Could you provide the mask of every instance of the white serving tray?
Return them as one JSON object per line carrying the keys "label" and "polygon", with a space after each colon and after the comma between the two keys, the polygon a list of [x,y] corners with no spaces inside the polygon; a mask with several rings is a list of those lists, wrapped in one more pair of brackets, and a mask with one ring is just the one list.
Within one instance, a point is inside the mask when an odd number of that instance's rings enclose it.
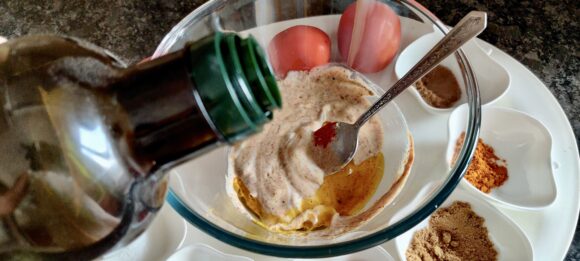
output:
{"label": "white serving tray", "polygon": [[[553,137],[552,162],[558,195],[554,203],[548,207],[538,210],[512,210],[493,203],[498,209],[521,227],[532,244],[535,260],[562,260],[566,254],[574,234],[580,207],[580,160],[575,138],[570,124],[558,102],[543,83],[520,63],[500,50],[478,39],[478,43],[494,59],[508,70],[511,78],[511,85],[507,94],[491,105],[512,108],[526,113],[540,121],[546,126]],[[256,260],[286,260],[256,254],[230,246],[202,232],[188,223],[184,224],[169,206],[165,206],[161,212],[169,212],[161,215],[153,226],[175,226],[169,230],[151,229],[141,237],[156,238],[170,242],[178,242],[173,245],[139,241],[128,247],[133,255],[119,255],[113,260],[134,260],[134,253],[142,252],[147,253],[156,252],[155,259],[144,258],[139,260],[157,260],[161,257],[166,258],[180,248],[200,243],[208,245],[226,254],[243,256]],[[408,92],[404,92],[395,100],[403,112],[416,141],[416,150],[433,150],[432,155],[440,155],[441,158],[423,159],[425,166],[429,166],[432,171],[446,171],[444,164],[444,152],[447,141],[447,115],[436,115],[430,114],[417,104],[416,99]],[[397,254],[395,239],[381,245],[386,250],[397,260],[403,259]],[[444,144],[440,147],[421,147],[421,137],[427,135],[429,143]],[[413,172],[422,171],[423,167],[414,165]],[[166,232],[182,229],[186,233],[168,233]],[[425,115],[430,115],[433,119],[425,120]],[[359,257],[371,260],[366,254]],[[402,39],[408,43],[410,39]]]}

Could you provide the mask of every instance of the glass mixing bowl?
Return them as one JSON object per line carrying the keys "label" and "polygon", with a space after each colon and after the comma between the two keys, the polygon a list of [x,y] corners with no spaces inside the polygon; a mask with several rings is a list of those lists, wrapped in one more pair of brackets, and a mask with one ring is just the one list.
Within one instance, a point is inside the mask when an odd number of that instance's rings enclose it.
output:
{"label": "glass mixing bowl", "polygon": [[[416,100],[404,93],[378,114],[386,133],[383,151],[385,158],[385,173],[378,190],[364,210],[386,193],[391,195],[381,212],[361,227],[336,238],[314,239],[294,234],[286,235],[271,232],[254,223],[233,205],[226,192],[227,148],[216,150],[172,170],[168,202],[186,219],[201,230],[218,239],[236,247],[263,254],[284,257],[321,257],[341,255],[372,247],[398,236],[428,217],[452,192],[463,176],[475,147],[480,124],[480,108],[479,93],[474,75],[468,61],[461,50],[448,58],[459,68],[456,77],[462,86],[468,109],[468,120],[464,130],[466,135],[455,163],[449,168],[443,157],[447,142],[447,114],[433,114],[423,109]],[[332,43],[331,62],[343,62],[337,50],[336,35],[340,15],[352,1],[304,1],[246,0],[224,1],[220,0],[208,2],[195,10],[172,29],[156,50],[155,57],[177,50],[189,41],[195,41],[217,31],[232,31],[253,35],[264,49],[275,34],[293,25],[311,25],[320,28],[330,36]],[[414,1],[385,1],[400,17],[402,34],[399,52],[419,37],[434,31],[444,33],[448,31],[447,27],[426,9]],[[394,71],[395,59],[386,69],[377,73],[360,75],[379,96],[397,80]],[[410,201],[423,203],[411,207]]]}

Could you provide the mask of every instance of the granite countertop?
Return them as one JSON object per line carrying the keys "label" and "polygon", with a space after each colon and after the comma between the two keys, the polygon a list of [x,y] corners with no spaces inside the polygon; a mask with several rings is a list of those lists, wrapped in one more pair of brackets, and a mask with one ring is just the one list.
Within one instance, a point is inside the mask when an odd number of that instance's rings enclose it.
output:
{"label": "granite countertop", "polygon": [[[476,9],[489,12],[489,27],[480,37],[516,58],[542,79],[560,103],[571,122],[579,145],[580,129],[579,39],[580,29],[577,18],[580,11],[580,0],[490,0],[441,0],[439,1],[420,1],[448,24],[454,24],[469,11]],[[180,1],[176,0],[102,0],[98,1],[84,0],[69,1],[61,0],[46,1],[26,0],[2,0],[0,4],[0,35],[14,37],[27,34],[54,33],[70,35],[82,38],[113,51],[130,62],[135,62],[151,54],[164,35],[179,21],[192,10],[205,1],[201,0]],[[567,256],[566,260],[580,260],[580,232],[577,226],[573,243]]]}

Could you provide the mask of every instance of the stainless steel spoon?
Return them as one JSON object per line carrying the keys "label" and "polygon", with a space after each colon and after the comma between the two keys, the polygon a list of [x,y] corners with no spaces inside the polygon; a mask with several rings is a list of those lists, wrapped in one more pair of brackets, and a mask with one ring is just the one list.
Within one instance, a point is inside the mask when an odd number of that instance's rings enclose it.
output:
{"label": "stainless steel spoon", "polygon": [[481,33],[486,27],[487,21],[486,12],[472,11],[459,21],[457,25],[440,41],[406,74],[398,81],[363,114],[358,119],[354,124],[342,122],[337,122],[334,128],[336,134],[332,141],[326,147],[330,149],[336,156],[337,169],[341,168],[351,161],[358,146],[358,134],[360,127],[364,125],[368,120],[394,98],[434,68],[447,57],[458,49],[464,44]]}

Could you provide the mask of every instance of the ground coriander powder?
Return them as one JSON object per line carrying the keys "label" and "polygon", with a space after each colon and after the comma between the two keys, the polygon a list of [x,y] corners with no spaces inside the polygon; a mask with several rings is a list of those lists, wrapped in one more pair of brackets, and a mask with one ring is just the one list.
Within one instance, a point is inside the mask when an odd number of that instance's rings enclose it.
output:
{"label": "ground coriander powder", "polygon": [[468,260],[478,261],[497,260],[498,253],[488,236],[488,231],[484,223],[484,219],[476,214],[471,208],[471,204],[460,201],[456,201],[448,207],[439,209],[430,217],[428,228],[423,229],[415,233],[409,247],[406,252],[406,259],[410,261],[422,260],[426,261],[431,260]]}

